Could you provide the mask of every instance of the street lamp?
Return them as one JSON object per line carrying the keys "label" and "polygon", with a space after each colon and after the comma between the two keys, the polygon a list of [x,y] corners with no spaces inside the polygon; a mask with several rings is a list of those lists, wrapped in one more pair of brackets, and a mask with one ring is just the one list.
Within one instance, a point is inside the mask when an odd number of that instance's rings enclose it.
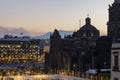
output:
{"label": "street lamp", "polygon": [[74,77],[75,75],[77,65],[75,63],[73,66],[74,73]]}

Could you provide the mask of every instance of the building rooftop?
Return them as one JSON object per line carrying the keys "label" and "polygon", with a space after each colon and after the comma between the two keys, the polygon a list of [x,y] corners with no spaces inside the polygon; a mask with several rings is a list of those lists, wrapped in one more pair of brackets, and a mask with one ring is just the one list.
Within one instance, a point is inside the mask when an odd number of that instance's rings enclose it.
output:
{"label": "building rooftop", "polygon": [[28,36],[15,36],[9,35],[5,35],[2,39],[1,37],[1,41],[30,41],[30,37]]}

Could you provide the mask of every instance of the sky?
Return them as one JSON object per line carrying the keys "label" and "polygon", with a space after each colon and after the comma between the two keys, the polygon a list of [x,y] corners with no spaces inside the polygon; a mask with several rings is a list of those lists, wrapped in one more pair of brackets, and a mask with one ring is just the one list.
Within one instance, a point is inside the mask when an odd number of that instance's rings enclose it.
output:
{"label": "sky", "polygon": [[[114,0],[0,0],[0,26],[7,28],[23,28],[28,31],[33,35],[35,35],[48,32],[50,31],[54,31],[55,28],[59,30],[75,31],[77,30],[83,25],[85,24],[85,19],[87,16],[88,13],[92,21],[92,25],[93,25],[98,29],[99,29],[102,35],[106,34],[107,32],[107,24],[106,26],[108,19],[108,5],[113,3]],[[81,25],[80,27],[79,25],[79,20],[81,20]]]}

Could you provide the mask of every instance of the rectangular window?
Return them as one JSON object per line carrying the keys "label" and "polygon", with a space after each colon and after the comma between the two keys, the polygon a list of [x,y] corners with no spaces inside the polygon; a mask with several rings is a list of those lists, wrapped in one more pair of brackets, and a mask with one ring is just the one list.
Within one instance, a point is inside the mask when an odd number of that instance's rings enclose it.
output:
{"label": "rectangular window", "polygon": [[114,59],[114,63],[113,70],[115,71],[119,71],[119,52],[113,52]]}
{"label": "rectangular window", "polygon": [[114,66],[119,66],[119,52],[113,52],[114,60]]}
{"label": "rectangular window", "polygon": [[114,80],[118,80],[118,78],[114,78]]}
{"label": "rectangular window", "polygon": [[118,55],[117,55],[115,56],[114,57],[114,64],[115,66],[119,66],[119,62]]}

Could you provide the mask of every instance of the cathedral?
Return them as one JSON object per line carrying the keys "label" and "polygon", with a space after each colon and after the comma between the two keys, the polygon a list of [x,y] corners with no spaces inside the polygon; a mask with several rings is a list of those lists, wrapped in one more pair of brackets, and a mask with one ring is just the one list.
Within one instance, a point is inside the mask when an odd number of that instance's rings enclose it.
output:
{"label": "cathedral", "polygon": [[[47,59],[46,57],[46,64],[47,68],[56,69],[62,70],[61,69],[67,70],[71,71],[69,70],[74,70],[82,72],[84,72],[90,69],[94,69],[98,67],[96,66],[99,60],[97,60],[98,55],[96,55],[94,54],[98,52],[94,49],[100,48],[98,47],[100,46],[96,47],[97,40],[100,38],[100,32],[96,27],[91,24],[91,18],[87,17],[85,20],[86,23],[77,31],[72,33],[74,34],[66,36],[63,38],[61,38],[61,37],[58,30],[56,28],[53,33],[50,37],[50,53],[46,55]],[[104,56],[105,56],[106,53],[104,52],[105,54],[102,54],[103,59],[104,59],[103,62],[99,62],[102,64],[102,68],[108,68],[108,66],[104,66],[105,62],[108,62],[104,60],[106,60]]]}
{"label": "cathedral", "polygon": [[80,72],[84,72],[90,69],[110,69],[111,67],[111,48],[112,42],[113,42],[120,39],[120,0],[114,0],[114,3],[111,5],[109,5],[109,20],[107,24],[107,32],[108,32],[107,36],[100,36],[100,32],[96,27],[91,24],[91,18],[89,17],[88,16],[85,20],[86,23],[77,31],[72,33],[74,34],[66,36],[63,38],[61,38],[61,37],[58,30],[56,29],[55,29],[53,34],[50,37],[50,50],[49,54],[46,55],[46,67],[49,68],[53,69],[57,69],[61,70],[62,69],[70,71],[71,70],[75,70]]}

